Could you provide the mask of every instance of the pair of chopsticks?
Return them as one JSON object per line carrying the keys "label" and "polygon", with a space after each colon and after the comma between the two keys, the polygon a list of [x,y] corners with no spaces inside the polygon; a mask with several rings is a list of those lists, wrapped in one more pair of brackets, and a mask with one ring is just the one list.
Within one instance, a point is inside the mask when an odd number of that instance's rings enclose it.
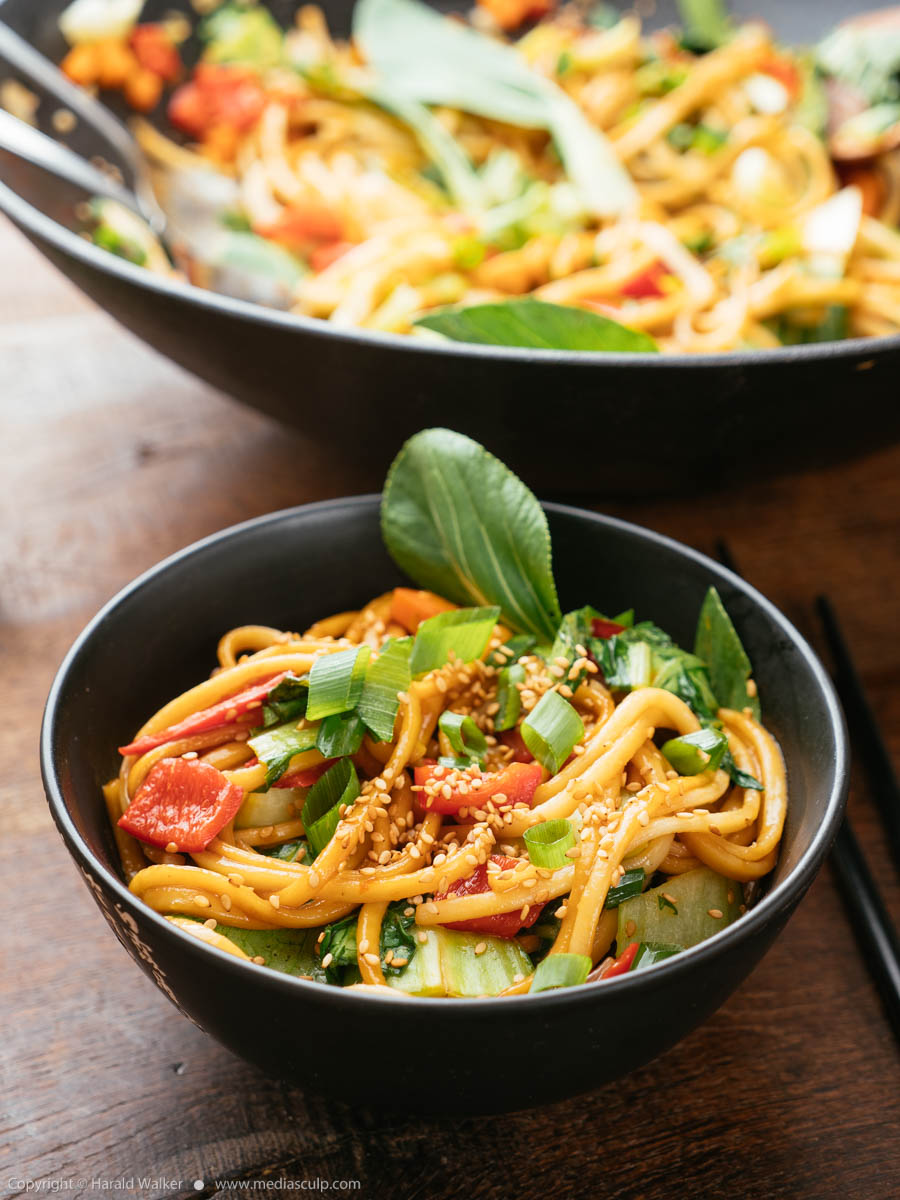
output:
{"label": "pair of chopsticks", "polygon": [[[846,814],[834,840],[830,858],[840,893],[864,962],[880,994],[888,1020],[896,1038],[900,1042],[900,941],[864,855]],[[815,607],[833,664],[833,681],[844,710],[853,749],[864,770],[870,793],[876,805],[895,868],[900,874],[900,786],[879,726],[869,702],[833,606],[825,594],[816,598]],[[720,562],[734,573],[740,575],[732,553],[724,540],[716,543],[716,555]]]}

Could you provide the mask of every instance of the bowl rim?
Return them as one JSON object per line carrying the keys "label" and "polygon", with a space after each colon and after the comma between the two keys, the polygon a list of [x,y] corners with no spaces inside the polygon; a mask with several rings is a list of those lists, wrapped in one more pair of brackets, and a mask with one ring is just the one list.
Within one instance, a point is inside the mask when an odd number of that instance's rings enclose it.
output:
{"label": "bowl rim", "polygon": [[757,367],[795,365],[812,362],[853,360],[861,363],[900,349],[900,334],[776,348],[699,354],[635,353],[509,347],[427,339],[367,329],[334,327],[329,321],[275,309],[201,288],[188,282],[156,275],[99,247],[46,215],[0,180],[0,209],[21,229],[41,243],[46,242],[84,266],[119,281],[211,312],[275,329],[383,351],[430,357],[447,357],[587,369],[632,367],[651,371],[744,370]]}
{"label": "bowl rim", "polygon": [[[829,676],[808,642],[785,616],[753,586],[708,556],[667,536],[624,520],[569,505],[542,501],[544,509],[634,536],[648,547],[669,550],[710,571],[757,606],[799,650],[824,699],[835,748],[832,783],[817,830],[794,868],[739,920],[703,942],[655,965],[650,971],[620,977],[609,983],[620,989],[644,987],[648,978],[660,986],[702,961],[708,961],[762,929],[780,911],[793,909],[818,872],[842,819],[849,781],[849,749],[843,713]],[[40,764],[45,793],[54,821],[76,864],[99,880],[108,893],[139,918],[156,925],[162,938],[178,938],[184,950],[198,954],[198,965],[209,952],[217,956],[220,967],[230,971],[256,971],[261,986],[287,989],[299,998],[295,990],[314,988],[319,999],[321,983],[277,972],[204,943],[143,904],[100,859],[82,837],[66,805],[55,764],[54,743],[62,698],[69,676],[111,614],[148,584],[193,556],[235,538],[291,522],[300,514],[333,513],[356,508],[361,514],[377,511],[381,495],[369,493],[300,505],[268,513],[225,528],[192,543],[155,564],[116,593],[87,624],[71,646],[56,673],[45,706],[40,735]],[[347,1012],[366,1011],[359,1004],[392,1004],[398,998],[452,1017],[499,1011],[495,998],[442,998],[410,997],[399,992],[394,996],[329,986],[329,1003],[347,1006]],[[573,988],[503,998],[507,1001],[550,1009],[562,1005],[596,1002],[606,989]]]}

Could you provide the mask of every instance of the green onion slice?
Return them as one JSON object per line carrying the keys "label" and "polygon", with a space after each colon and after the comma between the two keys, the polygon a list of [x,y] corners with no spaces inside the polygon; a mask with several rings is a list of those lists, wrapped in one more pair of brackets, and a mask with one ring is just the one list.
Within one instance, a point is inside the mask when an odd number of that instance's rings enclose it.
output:
{"label": "green onion slice", "polygon": [[323,655],[316,660],[310,672],[307,717],[314,720],[353,709],[360,700],[371,650],[367,643],[344,651]]}
{"label": "green onion slice", "polygon": [[483,652],[500,615],[500,606],[466,608],[446,611],[426,620],[419,626],[413,646],[410,661],[410,669],[413,677],[418,677],[443,666],[453,653],[458,661],[466,663],[478,658]]}
{"label": "green onion slice", "polygon": [[657,943],[641,943],[630,968],[631,972],[645,969],[665,959],[673,956],[683,951],[684,947],[675,944]]}
{"label": "green onion slice", "polygon": [[523,721],[520,728],[523,739],[534,758],[552,774],[556,774],[584,734],[583,722],[574,707],[554,689],[545,693],[533,710]]}
{"label": "green onion slice", "polygon": [[512,728],[516,725],[521,709],[521,695],[517,684],[525,683],[526,675],[524,667],[516,663],[500,670],[496,698],[499,708],[494,720],[495,731],[501,732]]}
{"label": "green onion slice", "polygon": [[413,641],[411,637],[390,640],[382,647],[377,657],[370,661],[358,707],[358,713],[376,741],[390,741],[393,737],[395,721],[399,705],[398,693],[407,691],[411,680],[410,663]]}
{"label": "green onion slice", "polygon": [[631,687],[635,689],[649,686],[652,678],[652,655],[650,645],[646,642],[636,642],[628,648],[628,671]]}
{"label": "green onion slice", "polygon": [[333,714],[324,719],[320,726],[316,743],[316,747],[326,759],[339,758],[355,754],[360,748],[365,732],[365,726],[357,711]]}
{"label": "green onion slice", "polygon": [[662,747],[663,754],[681,776],[691,776],[718,769],[728,747],[727,737],[723,732],[709,727],[693,733],[668,740]]}
{"label": "green onion slice", "polygon": [[526,830],[524,839],[530,860],[536,866],[553,870],[572,864],[570,860],[565,853],[576,844],[575,832],[570,822],[564,818],[545,821]]}
{"label": "green onion slice", "polygon": [[604,906],[607,909],[617,908],[624,901],[642,893],[645,877],[645,872],[641,867],[625,872],[617,884],[609,889]]}
{"label": "green onion slice", "polygon": [[293,757],[317,747],[318,727],[298,729],[295,722],[289,722],[283,725],[272,728],[249,739],[248,744],[267,769],[265,787],[257,790],[264,790],[272,786],[286,771]]}
{"label": "green onion slice", "polygon": [[573,954],[548,954],[539,964],[535,971],[530,989],[531,993],[554,989],[580,985],[584,983],[592,967],[592,961],[589,956]]}
{"label": "green onion slice", "polygon": [[439,728],[447,737],[453,750],[458,757],[483,760],[487,750],[487,742],[484,734],[471,716],[445,710],[439,718]]}
{"label": "green onion slice", "polygon": [[308,794],[301,814],[306,836],[315,855],[320,854],[332,837],[340,819],[339,809],[343,805],[351,805],[359,794],[359,783],[355,769],[349,758],[342,758],[333,766],[313,785]]}

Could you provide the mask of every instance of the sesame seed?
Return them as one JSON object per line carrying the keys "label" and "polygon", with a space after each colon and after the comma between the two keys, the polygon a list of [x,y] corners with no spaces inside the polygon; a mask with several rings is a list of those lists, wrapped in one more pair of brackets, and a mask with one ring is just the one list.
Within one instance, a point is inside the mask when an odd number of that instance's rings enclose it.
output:
{"label": "sesame seed", "polygon": [[380,961],[378,955],[372,953],[368,953],[364,955],[364,960],[369,964],[373,966],[379,965]]}
{"label": "sesame seed", "polygon": [[480,955],[484,953],[487,948],[487,944],[483,941],[476,944],[475,949],[475,954]]}
{"label": "sesame seed", "polygon": [[227,876],[228,881],[235,886],[240,886],[244,884],[244,877],[237,873],[232,873]]}
{"label": "sesame seed", "polygon": [[222,905],[226,910],[226,911],[230,911],[232,907],[232,900],[230,896],[226,893],[220,896],[220,901]]}
{"label": "sesame seed", "polygon": [[626,922],[625,928],[626,936],[632,936],[636,929],[636,924],[632,919]]}
{"label": "sesame seed", "polygon": [[197,759],[198,755],[196,751],[191,751],[184,753],[181,757],[186,760],[193,760]]}
{"label": "sesame seed", "polygon": [[215,918],[210,918],[203,922],[204,927],[214,930],[216,928],[217,922]]}
{"label": "sesame seed", "polygon": [[715,908],[707,910],[709,916],[715,919],[721,919],[723,916],[723,912],[719,909]]}
{"label": "sesame seed", "polygon": [[581,848],[577,846],[571,848],[565,852],[567,857],[574,860],[581,856]]}
{"label": "sesame seed", "polygon": [[269,896],[269,901],[273,908],[278,909],[280,906],[280,896],[276,893]]}
{"label": "sesame seed", "polygon": [[251,959],[252,962],[258,965],[265,965],[265,957],[258,955]]}
{"label": "sesame seed", "polygon": [[333,954],[330,952],[323,957],[321,966],[324,968],[330,966],[333,961]]}
{"label": "sesame seed", "polygon": [[394,957],[391,961],[391,965],[396,968],[401,968],[407,966],[408,962],[408,958],[398,958]]}
{"label": "sesame seed", "polygon": [[417,940],[420,944],[425,944],[428,939],[427,933],[424,931],[418,931],[416,936]]}
{"label": "sesame seed", "polygon": [[675,897],[668,893],[662,893],[663,898],[671,904],[676,904],[677,902]]}
{"label": "sesame seed", "polygon": [[309,875],[309,884],[311,888],[316,889],[321,885],[321,876],[315,871],[311,871]]}
{"label": "sesame seed", "polygon": [[209,907],[210,903],[209,899],[205,896],[200,894],[194,895],[194,903],[202,907]]}
{"label": "sesame seed", "polygon": [[170,842],[166,845],[165,849],[167,853],[172,854],[176,853],[178,850],[178,845],[174,842]]}
{"label": "sesame seed", "polygon": [[369,949],[369,943],[368,939],[364,938],[359,941],[358,946],[358,950],[361,954],[365,954]]}

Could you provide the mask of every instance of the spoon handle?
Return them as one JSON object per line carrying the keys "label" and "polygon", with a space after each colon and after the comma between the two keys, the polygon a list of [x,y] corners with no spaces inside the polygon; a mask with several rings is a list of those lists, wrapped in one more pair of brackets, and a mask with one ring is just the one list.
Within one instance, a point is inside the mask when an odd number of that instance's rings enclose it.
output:
{"label": "spoon handle", "polygon": [[0,147],[58,176],[66,179],[90,193],[108,196],[126,205],[139,215],[143,215],[142,207],[133,193],[89,162],[65,146],[24,122],[0,109]]}
{"label": "spoon handle", "polygon": [[[125,125],[94,97],[71,81],[48,59],[0,19],[0,56],[58,102],[60,106],[68,109],[84,124],[92,129],[113,149],[131,174],[134,194],[127,203],[133,208],[137,199],[139,213],[158,231],[165,226],[165,218],[154,196],[139,149]],[[104,194],[111,194],[108,184],[102,190]],[[16,151],[33,161],[27,153]]]}

